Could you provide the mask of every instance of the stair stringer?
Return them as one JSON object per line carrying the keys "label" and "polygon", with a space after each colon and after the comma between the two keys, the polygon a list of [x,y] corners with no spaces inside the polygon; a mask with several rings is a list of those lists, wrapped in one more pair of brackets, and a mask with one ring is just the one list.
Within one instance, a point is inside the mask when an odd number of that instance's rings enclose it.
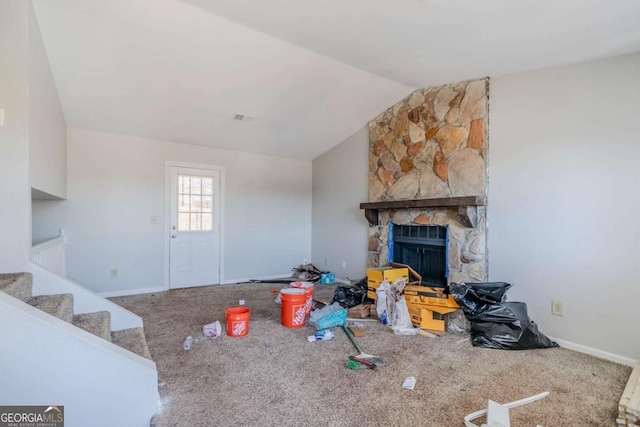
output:
{"label": "stair stringer", "polygon": [[80,285],[57,275],[34,263],[30,262],[28,266],[28,270],[33,276],[33,285],[32,292],[34,296],[55,294],[62,293],[72,293],[74,297],[74,310],[75,314],[80,314],[99,311],[109,311],[111,315],[111,330],[119,330],[137,327],[143,327],[143,322],[141,318],[133,313],[99,295]]}
{"label": "stair stringer", "polygon": [[0,291],[0,340],[3,344],[3,350],[0,354],[0,375],[3,385],[0,389],[0,401],[5,405],[64,405],[66,426],[115,426],[148,427],[151,418],[160,408],[156,367],[155,363],[37,309]]}

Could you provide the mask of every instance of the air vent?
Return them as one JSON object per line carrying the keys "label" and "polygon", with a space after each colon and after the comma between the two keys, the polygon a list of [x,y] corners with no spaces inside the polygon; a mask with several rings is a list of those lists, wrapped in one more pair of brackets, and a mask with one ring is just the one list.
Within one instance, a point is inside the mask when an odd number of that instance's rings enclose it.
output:
{"label": "air vent", "polygon": [[241,121],[247,121],[245,122],[252,121],[254,117],[254,116],[244,114],[236,113],[234,116],[234,120]]}

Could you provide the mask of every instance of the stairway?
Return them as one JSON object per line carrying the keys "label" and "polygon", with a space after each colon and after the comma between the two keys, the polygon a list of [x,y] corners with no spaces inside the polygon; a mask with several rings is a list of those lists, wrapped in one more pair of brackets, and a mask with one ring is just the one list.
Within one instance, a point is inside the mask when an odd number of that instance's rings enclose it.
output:
{"label": "stairway", "polygon": [[144,358],[151,359],[143,328],[138,327],[114,331],[111,330],[111,315],[109,311],[101,311],[78,314],[74,314],[74,305],[73,294],[67,293],[33,296],[32,291],[33,279],[31,273],[13,273],[9,274],[0,274],[0,291],[20,300],[50,315],[58,318],[105,340],[113,343]]}

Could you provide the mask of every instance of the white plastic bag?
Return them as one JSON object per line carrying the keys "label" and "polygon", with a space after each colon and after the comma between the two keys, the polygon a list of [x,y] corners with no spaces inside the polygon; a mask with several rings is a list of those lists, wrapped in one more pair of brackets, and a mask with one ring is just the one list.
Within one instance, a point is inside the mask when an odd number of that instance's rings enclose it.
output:
{"label": "white plastic bag", "polygon": [[386,325],[390,325],[390,316],[388,304],[388,294],[392,287],[388,282],[381,282],[379,286],[376,291],[376,307],[378,318],[382,324]]}
{"label": "white plastic bag", "polygon": [[400,296],[400,297],[395,304],[391,326],[393,330],[395,335],[416,335],[418,331],[417,329],[413,327],[407,305],[404,296]]}
{"label": "white plastic bag", "polygon": [[203,334],[207,337],[211,339],[214,339],[220,336],[222,331],[221,325],[219,321],[214,322],[203,326]]}

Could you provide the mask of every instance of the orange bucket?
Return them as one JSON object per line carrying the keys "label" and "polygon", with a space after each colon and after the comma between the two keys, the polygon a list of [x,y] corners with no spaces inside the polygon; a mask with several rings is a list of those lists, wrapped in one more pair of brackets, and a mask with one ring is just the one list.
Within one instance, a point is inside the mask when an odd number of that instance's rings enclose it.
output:
{"label": "orange bucket", "polygon": [[291,288],[296,288],[303,289],[307,298],[305,304],[305,311],[307,316],[310,315],[312,308],[312,304],[314,287],[313,283],[309,282],[292,282],[290,285]]}
{"label": "orange bucket", "polygon": [[299,328],[305,326],[306,310],[306,303],[307,297],[304,289],[290,288],[281,289],[281,322],[283,326],[290,328]]}
{"label": "orange bucket", "polygon": [[226,331],[227,335],[231,337],[240,337],[245,336],[249,333],[250,312],[249,308],[240,306],[241,307],[233,307],[226,310],[226,324],[227,322]]}

